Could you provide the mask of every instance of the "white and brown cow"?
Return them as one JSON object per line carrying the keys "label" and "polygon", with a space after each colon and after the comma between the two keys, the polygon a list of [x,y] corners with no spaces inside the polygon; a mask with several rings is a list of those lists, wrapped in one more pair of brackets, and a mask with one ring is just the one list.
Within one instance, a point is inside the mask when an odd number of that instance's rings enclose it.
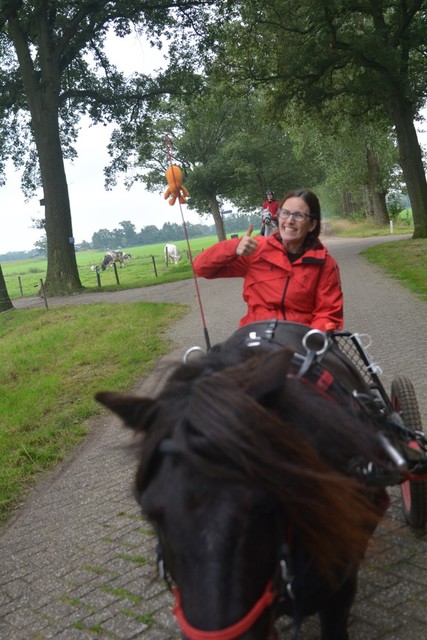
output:
{"label": "white and brown cow", "polygon": [[114,263],[118,263],[122,267],[126,262],[128,260],[132,258],[131,254],[127,253],[123,253],[122,251],[111,251],[106,253],[104,257],[103,261],[101,265],[101,270],[104,271],[108,266],[112,267]]}

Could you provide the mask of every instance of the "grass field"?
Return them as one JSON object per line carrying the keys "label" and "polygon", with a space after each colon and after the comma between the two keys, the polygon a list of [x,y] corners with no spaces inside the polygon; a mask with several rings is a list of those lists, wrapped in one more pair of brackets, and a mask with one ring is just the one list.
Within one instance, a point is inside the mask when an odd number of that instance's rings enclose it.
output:
{"label": "grass field", "polygon": [[[107,291],[155,285],[161,283],[173,281],[191,277],[192,273],[190,261],[187,256],[187,245],[185,241],[179,241],[175,243],[179,249],[183,259],[176,265],[170,264],[166,266],[163,253],[164,244],[124,248],[123,251],[132,254],[132,259],[126,262],[124,268],[117,267],[118,285],[116,279],[114,269],[110,267],[99,273],[102,290]],[[21,297],[32,297],[37,295],[46,274],[46,258],[33,258],[24,260],[2,263],[2,269],[9,295],[12,300]],[[97,276],[95,272],[90,270],[92,265],[101,265],[105,252],[88,250],[76,252],[76,257],[81,282],[86,291],[99,291]],[[194,258],[200,251],[212,245],[216,240],[215,235],[203,238],[198,238],[190,241],[191,254]]]}

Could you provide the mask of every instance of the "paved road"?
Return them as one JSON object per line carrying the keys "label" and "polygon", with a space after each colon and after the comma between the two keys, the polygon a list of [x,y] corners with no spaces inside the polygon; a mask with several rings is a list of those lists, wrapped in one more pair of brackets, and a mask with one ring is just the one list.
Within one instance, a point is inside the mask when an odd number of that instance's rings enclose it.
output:
{"label": "paved road", "polygon": [[[42,482],[23,503],[0,534],[0,638],[6,640],[56,640],[117,639],[175,640],[180,637],[170,613],[171,597],[155,576],[154,557],[155,540],[150,529],[140,517],[132,495],[132,484],[135,461],[130,449],[131,439],[112,416],[106,414],[95,422],[89,438],[70,459]],[[368,334],[372,340],[371,357],[383,367],[382,379],[387,389],[395,375],[408,375],[415,385],[426,425],[427,405],[427,305],[359,256],[362,247],[390,239],[344,240],[331,238],[325,241],[340,263],[346,302],[346,324],[349,329]],[[398,491],[393,489],[389,520],[377,533],[360,576],[360,586],[353,612],[350,633],[351,640],[427,640],[427,538],[409,531],[401,516],[401,501]],[[81,302],[137,300],[187,302],[192,311],[168,332],[175,345],[173,352],[160,360],[155,371],[138,385],[138,393],[153,393],[164,369],[190,346],[205,344],[194,283],[188,281],[139,290],[49,300],[49,305]],[[218,281],[198,280],[211,343],[219,342],[232,334],[243,311],[240,280]],[[301,640],[314,640],[319,637],[317,623],[315,619],[304,624]],[[285,638],[289,629],[288,621],[279,624]]]}

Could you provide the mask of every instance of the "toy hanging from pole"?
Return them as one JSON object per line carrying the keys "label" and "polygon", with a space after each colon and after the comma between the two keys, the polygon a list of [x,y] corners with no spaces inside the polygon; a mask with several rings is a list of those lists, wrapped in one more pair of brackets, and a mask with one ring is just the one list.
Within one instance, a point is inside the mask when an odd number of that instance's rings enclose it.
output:
{"label": "toy hanging from pole", "polygon": [[166,176],[168,187],[164,195],[165,199],[169,198],[169,203],[172,207],[178,198],[179,203],[183,204],[187,202],[187,198],[189,194],[188,190],[182,185],[182,171],[177,165],[171,164],[166,171]]}
{"label": "toy hanging from pole", "polygon": [[165,200],[169,197],[169,204],[173,206],[178,198],[182,222],[184,232],[187,246],[187,254],[189,258],[193,272],[193,276],[200,313],[202,321],[207,350],[209,351],[211,348],[210,340],[205,318],[197,278],[194,269],[192,254],[185,219],[181,205],[186,203],[189,192],[182,184],[182,171],[177,165],[173,164],[172,155],[172,142],[168,135],[165,136],[165,144],[170,165],[166,171],[166,178],[168,183],[168,187],[164,195]]}

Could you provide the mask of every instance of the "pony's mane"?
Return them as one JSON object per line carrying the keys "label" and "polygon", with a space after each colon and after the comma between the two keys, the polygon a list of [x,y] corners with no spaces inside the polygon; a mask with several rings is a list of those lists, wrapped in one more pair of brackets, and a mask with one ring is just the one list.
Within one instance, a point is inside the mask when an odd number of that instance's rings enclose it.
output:
{"label": "pony's mane", "polygon": [[344,558],[358,561],[378,516],[360,483],[347,475],[349,464],[358,456],[380,463],[374,456],[379,447],[373,428],[342,407],[298,381],[287,377],[292,352],[286,349],[274,352],[241,348],[228,352],[212,352],[193,362],[177,367],[158,396],[143,426],[145,434],[137,479],[138,491],[144,492],[161,458],[161,444],[167,440],[175,455],[181,455],[202,473],[215,479],[222,478],[256,487],[275,497],[303,536],[309,550],[318,558],[323,570],[330,573],[332,566]]}

